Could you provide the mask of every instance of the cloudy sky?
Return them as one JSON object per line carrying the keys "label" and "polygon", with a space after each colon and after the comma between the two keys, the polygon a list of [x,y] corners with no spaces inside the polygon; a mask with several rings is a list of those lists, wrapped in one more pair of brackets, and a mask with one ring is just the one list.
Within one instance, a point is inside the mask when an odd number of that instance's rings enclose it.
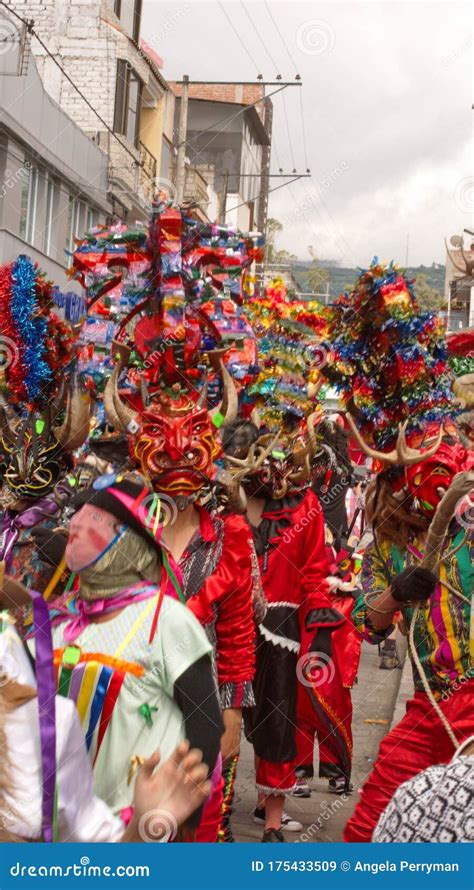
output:
{"label": "cloudy sky", "polygon": [[[142,35],[164,59],[163,76],[179,80],[184,73],[197,80],[254,80],[258,73],[273,81],[278,71],[286,81],[301,75],[305,141],[298,87],[289,87],[274,98],[272,172],[310,169],[312,176],[271,194],[269,213],[285,225],[277,246],[309,260],[308,245],[313,245],[319,257],[351,265],[368,265],[373,255],[405,263],[408,239],[409,264],[444,262],[444,238],[474,225],[474,181],[471,158],[471,102],[472,8],[469,3],[445,2],[291,2],[287,0],[227,0],[163,2],[159,0],[144,0]],[[273,15],[286,45],[286,49],[271,19]]]}

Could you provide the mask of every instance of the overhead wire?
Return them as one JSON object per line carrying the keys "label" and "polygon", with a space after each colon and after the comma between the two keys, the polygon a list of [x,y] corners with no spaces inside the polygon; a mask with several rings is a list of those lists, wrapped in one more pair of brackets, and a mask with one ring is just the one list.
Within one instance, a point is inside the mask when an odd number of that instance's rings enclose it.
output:
{"label": "overhead wire", "polygon": [[[218,5],[221,9],[243,48],[252,63],[255,67],[255,69],[258,73],[258,67],[255,61],[250,53],[248,49],[227,13],[221,1],[222,0],[218,0]],[[259,73],[256,77],[260,78],[263,76]]]}
{"label": "overhead wire", "polygon": [[249,12],[244,4],[243,0],[240,0],[240,4],[242,7],[250,22],[252,27],[256,34],[266,54],[270,60],[270,62],[273,66],[278,80],[281,76],[278,69],[278,68],[261,35],[251,17]]}
{"label": "overhead wire", "polygon": [[[42,39],[35,30],[31,22],[24,19],[10,6],[4,0],[0,0],[0,5],[13,14],[26,28],[29,34],[35,37],[48,56],[58,68],[66,79],[98,119],[107,131],[121,146],[128,155],[132,158],[135,165],[140,167],[140,163],[135,155],[124,143],[98,112],[49,49]],[[143,168],[144,174],[151,180],[154,178]]]}
{"label": "overhead wire", "polygon": [[[285,50],[289,58],[295,69],[296,74],[295,75],[298,81],[300,78],[296,64],[280,29],[276,20],[273,15],[269,6],[267,0],[264,0],[264,4],[268,14],[279,36]],[[309,167],[307,150],[305,121],[304,117],[303,98],[301,90],[300,92],[300,108],[302,131],[303,150],[306,169],[309,173]],[[286,105],[285,100],[284,103]]]}
{"label": "overhead wire", "polygon": [[264,4],[277,32],[279,35],[285,49],[290,60],[290,62],[293,66],[295,70],[296,77],[299,78],[298,70],[295,62],[281,33],[277,23],[273,16],[273,15],[267,2],[267,0],[264,0]]}

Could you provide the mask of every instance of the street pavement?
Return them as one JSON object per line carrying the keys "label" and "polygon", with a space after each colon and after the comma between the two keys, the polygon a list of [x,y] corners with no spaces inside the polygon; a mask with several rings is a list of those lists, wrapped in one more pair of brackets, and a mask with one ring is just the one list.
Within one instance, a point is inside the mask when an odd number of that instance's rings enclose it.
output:
{"label": "street pavement", "polygon": [[[358,682],[352,691],[353,705],[353,735],[354,747],[353,776],[354,794],[339,797],[327,792],[327,780],[318,778],[318,765],[317,744],[315,752],[315,777],[311,783],[313,791],[310,799],[287,797],[285,804],[286,811],[303,825],[302,832],[284,832],[285,840],[291,842],[330,842],[341,841],[343,829],[358,800],[358,791],[370,772],[382,738],[389,731],[391,724],[403,716],[405,699],[411,694],[411,669],[408,664],[405,669],[379,670],[378,647],[363,643]],[[256,792],[254,783],[253,750],[243,738],[237,777],[235,806],[232,822],[235,839],[239,842],[261,841],[263,826],[254,824],[252,818],[256,800]],[[406,640],[401,640],[398,644],[404,656],[406,648]],[[368,720],[386,721],[382,724],[363,722]]]}

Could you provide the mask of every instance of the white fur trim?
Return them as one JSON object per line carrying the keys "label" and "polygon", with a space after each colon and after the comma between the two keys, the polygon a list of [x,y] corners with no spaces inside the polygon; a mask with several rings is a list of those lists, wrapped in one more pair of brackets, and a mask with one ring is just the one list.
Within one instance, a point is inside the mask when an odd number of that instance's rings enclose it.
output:
{"label": "white fur trim", "polygon": [[257,790],[262,792],[269,796],[273,796],[285,795],[291,793],[297,786],[296,782],[289,788],[283,789],[266,786],[261,785],[256,783]]}
{"label": "white fur trim", "polygon": [[300,643],[275,634],[269,630],[264,625],[260,625],[259,627],[262,634],[267,641],[286,649],[291,652],[299,653],[300,648]]}

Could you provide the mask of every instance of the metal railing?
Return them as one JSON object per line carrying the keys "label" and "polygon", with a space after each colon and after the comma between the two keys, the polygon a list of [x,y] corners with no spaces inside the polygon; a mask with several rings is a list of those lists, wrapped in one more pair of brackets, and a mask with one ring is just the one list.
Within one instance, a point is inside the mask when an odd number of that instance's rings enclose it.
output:
{"label": "metal railing", "polygon": [[157,160],[144,144],[140,140],[139,147],[139,161],[141,169],[147,178],[154,183],[157,173]]}

